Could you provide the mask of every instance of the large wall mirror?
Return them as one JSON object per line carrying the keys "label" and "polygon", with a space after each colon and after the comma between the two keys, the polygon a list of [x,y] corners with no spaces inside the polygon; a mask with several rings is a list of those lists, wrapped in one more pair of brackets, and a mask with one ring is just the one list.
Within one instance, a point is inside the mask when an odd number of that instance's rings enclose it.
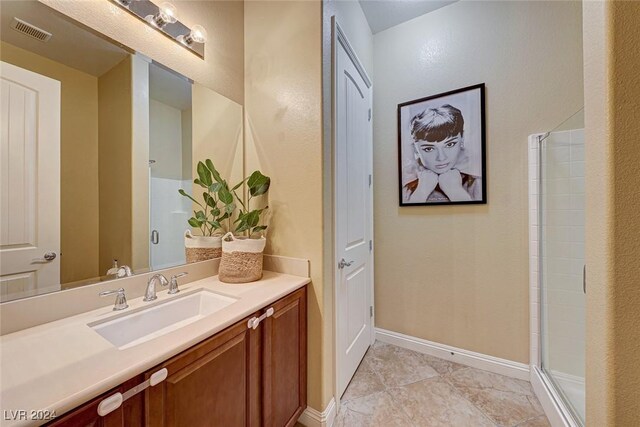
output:
{"label": "large wall mirror", "polygon": [[[17,1],[2,3],[0,29],[1,91],[1,149],[0,298],[3,302],[185,264],[184,235],[192,209],[191,202],[177,193],[180,188],[191,191],[193,175],[198,160],[211,158],[222,173],[232,182],[241,181],[243,174],[242,106],[207,88],[74,22],[36,1]],[[41,41],[34,27],[49,34]]]}

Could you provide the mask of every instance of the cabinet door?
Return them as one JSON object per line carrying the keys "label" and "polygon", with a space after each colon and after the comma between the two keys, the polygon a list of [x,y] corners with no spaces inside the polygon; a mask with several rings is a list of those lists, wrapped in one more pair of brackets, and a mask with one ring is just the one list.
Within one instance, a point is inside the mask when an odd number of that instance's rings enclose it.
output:
{"label": "cabinet door", "polygon": [[263,422],[265,427],[278,427],[293,426],[306,407],[306,332],[306,288],[302,288],[272,305],[275,311],[272,316],[265,319],[261,324],[263,335]]}
{"label": "cabinet door", "polygon": [[53,427],[140,427],[144,426],[144,411],[143,406],[144,402],[142,394],[135,395],[123,402],[121,407],[103,417],[98,415],[97,410],[98,406],[102,400],[118,392],[123,393],[141,383],[145,381],[142,375],[141,375],[124,383],[120,386],[100,396],[54,420],[46,425]]}
{"label": "cabinet door", "polygon": [[259,383],[254,379],[260,377],[259,366],[259,352],[257,361],[254,352],[258,351],[259,339],[258,332],[248,328],[245,320],[195,346],[148,372],[147,377],[160,368],[168,368],[167,380],[146,390],[146,415],[149,426],[158,427],[236,427],[257,426],[259,421]]}

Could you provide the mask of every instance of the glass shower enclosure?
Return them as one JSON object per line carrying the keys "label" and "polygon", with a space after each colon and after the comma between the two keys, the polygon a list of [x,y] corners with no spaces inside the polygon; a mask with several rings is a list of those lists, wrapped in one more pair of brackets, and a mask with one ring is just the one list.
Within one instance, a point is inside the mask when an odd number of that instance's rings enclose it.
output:
{"label": "glass shower enclosure", "polygon": [[540,332],[539,353],[540,369],[568,411],[568,415],[576,425],[584,425],[585,413],[585,268],[585,225],[584,130],[579,128],[558,131],[554,131],[539,137],[538,223],[539,227],[538,264]]}

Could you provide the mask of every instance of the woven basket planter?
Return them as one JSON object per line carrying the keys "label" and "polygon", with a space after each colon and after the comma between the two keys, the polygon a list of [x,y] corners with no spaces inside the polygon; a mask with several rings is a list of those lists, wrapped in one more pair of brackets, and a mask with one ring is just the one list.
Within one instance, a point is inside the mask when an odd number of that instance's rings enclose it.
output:
{"label": "woven basket planter", "polygon": [[221,257],[222,253],[222,240],[221,236],[196,236],[192,235],[190,230],[185,231],[185,245],[186,263],[192,263]]}
{"label": "woven basket planter", "polygon": [[246,283],[256,281],[262,279],[263,267],[263,253],[266,243],[266,239],[262,237],[258,239],[254,239],[242,237],[236,237],[231,233],[227,233],[222,239],[222,258],[220,262],[219,273],[219,280],[226,283]]}

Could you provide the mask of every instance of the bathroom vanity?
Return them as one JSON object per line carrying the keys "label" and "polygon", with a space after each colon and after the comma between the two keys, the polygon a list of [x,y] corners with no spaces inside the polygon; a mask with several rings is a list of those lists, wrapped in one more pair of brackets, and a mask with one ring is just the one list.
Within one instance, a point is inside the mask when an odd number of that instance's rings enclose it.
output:
{"label": "bathroom vanity", "polygon": [[[306,289],[302,288],[256,312],[233,325],[148,371],[135,377],[51,423],[52,426],[104,425],[112,426],[189,426],[208,425],[231,426],[293,426],[306,406]],[[163,368],[167,369],[168,375],[164,381],[133,396],[112,412],[103,417],[98,416],[98,407],[102,401],[119,392],[125,394]],[[255,329],[247,322],[261,317],[273,308],[273,314],[261,320]]]}
{"label": "bathroom vanity", "polygon": [[[158,299],[150,305],[137,298],[129,301],[129,307],[121,313],[112,310],[110,306],[3,336],[4,352],[19,356],[13,361],[3,360],[3,410],[39,410],[57,416],[46,425],[62,426],[293,426],[306,407],[306,286],[308,278],[265,271],[262,281],[240,285],[222,284],[215,276],[185,284],[177,296],[159,292]],[[233,303],[178,328],[118,347],[95,330],[95,326],[123,320],[122,326],[127,327],[126,319],[198,294],[207,292],[233,299]],[[3,425],[38,425],[48,421],[36,417],[28,420],[3,420]]]}

